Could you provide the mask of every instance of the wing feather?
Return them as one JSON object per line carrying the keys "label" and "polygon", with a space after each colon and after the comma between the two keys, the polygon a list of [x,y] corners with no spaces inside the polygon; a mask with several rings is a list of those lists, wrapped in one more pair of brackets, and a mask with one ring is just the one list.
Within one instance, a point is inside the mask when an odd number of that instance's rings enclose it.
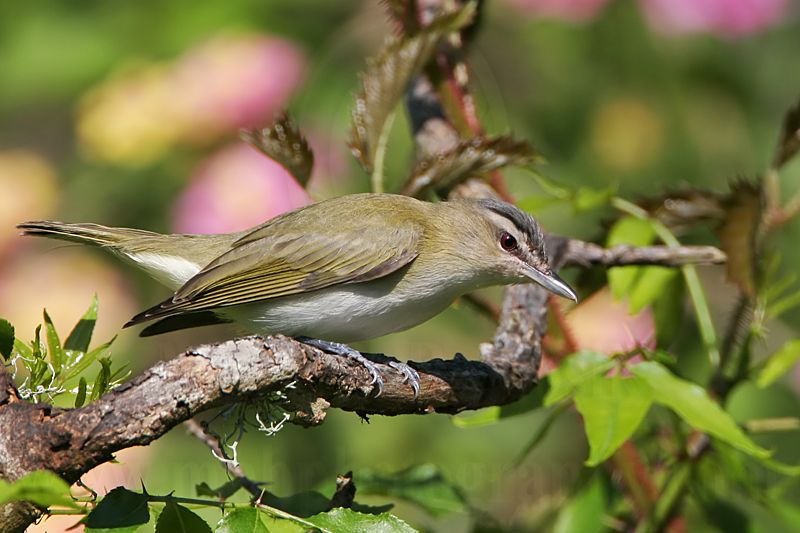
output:
{"label": "wing feather", "polygon": [[230,250],[212,262],[177,291],[173,297],[133,318],[126,326],[156,318],[188,312],[203,311],[313,291],[339,284],[360,283],[384,277],[412,262],[419,253],[419,245],[423,231],[422,227],[412,222],[405,222],[389,210],[371,214],[374,220],[366,220],[363,226],[352,232],[344,232],[334,227],[327,227],[313,233],[299,234],[281,226],[282,219],[259,228],[235,242]]}

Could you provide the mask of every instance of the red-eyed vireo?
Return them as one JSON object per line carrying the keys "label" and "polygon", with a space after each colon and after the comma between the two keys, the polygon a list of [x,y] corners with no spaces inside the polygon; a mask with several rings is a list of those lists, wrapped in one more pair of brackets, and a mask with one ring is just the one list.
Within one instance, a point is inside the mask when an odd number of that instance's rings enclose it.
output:
{"label": "red-eyed vireo", "polygon": [[[40,235],[101,246],[133,263],[176,292],[170,298],[132,318],[125,327],[159,319],[141,332],[145,336],[194,326],[234,321],[258,333],[280,333],[301,338],[317,347],[357,358],[370,369],[380,392],[382,382],[375,366],[354,350],[340,343],[367,339],[410,328],[442,312],[455,298],[482,287],[533,281],[557,295],[575,300],[575,292],[550,269],[542,232],[533,218],[513,205],[493,199],[463,200],[433,203],[391,194],[357,194],[327,200],[286,213],[250,230],[229,234],[211,235],[159,234],[143,230],[45,221],[26,222],[18,226],[27,235]],[[416,373],[405,365],[395,364],[411,381],[417,389]]]}

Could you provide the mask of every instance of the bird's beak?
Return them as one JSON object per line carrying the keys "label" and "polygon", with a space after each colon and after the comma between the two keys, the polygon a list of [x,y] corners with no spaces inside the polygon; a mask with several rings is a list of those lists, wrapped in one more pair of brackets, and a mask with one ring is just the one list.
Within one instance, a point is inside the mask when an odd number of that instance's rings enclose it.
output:
{"label": "bird's beak", "polygon": [[554,272],[547,274],[541,272],[533,267],[525,265],[524,274],[547,290],[557,295],[577,302],[577,296],[573,290]]}

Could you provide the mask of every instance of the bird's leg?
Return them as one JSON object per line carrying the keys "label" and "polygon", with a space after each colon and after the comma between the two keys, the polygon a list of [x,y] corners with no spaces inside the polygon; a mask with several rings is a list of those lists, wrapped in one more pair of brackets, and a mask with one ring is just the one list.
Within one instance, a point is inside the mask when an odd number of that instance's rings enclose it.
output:
{"label": "bird's leg", "polygon": [[[383,391],[383,381],[378,366],[364,355],[346,344],[300,336],[295,339],[308,345],[329,353],[351,358],[363,365],[370,373],[372,377],[371,383],[377,387],[377,392],[376,396],[380,396]],[[404,376],[404,382],[408,382],[413,387],[415,398],[419,394],[419,375],[414,369],[407,365],[396,360],[388,360],[387,364]]]}

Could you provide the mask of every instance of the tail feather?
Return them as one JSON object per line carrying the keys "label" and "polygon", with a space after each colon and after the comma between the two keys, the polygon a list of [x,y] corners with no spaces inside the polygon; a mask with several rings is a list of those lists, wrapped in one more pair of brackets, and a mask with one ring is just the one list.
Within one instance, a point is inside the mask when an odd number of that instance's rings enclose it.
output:
{"label": "tail feather", "polygon": [[44,236],[68,241],[101,246],[113,246],[131,238],[158,235],[149,231],[125,228],[113,228],[96,224],[86,223],[66,223],[55,221],[30,221],[18,225],[17,228],[22,230],[22,235]]}
{"label": "tail feather", "polygon": [[220,317],[210,311],[200,311],[166,317],[144,328],[139,335],[142,337],[152,336],[174,331],[204,326],[231,323],[232,320]]}

